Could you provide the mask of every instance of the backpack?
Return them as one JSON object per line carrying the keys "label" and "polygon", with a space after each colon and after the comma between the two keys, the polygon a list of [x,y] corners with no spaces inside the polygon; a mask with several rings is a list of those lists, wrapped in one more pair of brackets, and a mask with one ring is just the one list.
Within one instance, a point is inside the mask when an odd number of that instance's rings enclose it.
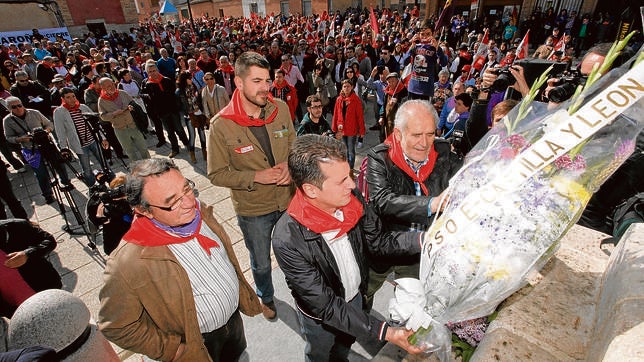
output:
{"label": "backpack", "polygon": [[369,201],[369,195],[367,179],[368,165],[368,157],[364,157],[361,163],[358,175],[356,179],[357,188],[361,193],[366,203],[370,202]]}
{"label": "backpack", "polygon": [[634,223],[640,223],[644,222],[644,193],[638,193],[616,207],[613,216],[613,237],[617,239],[621,238],[624,233],[629,226]]}

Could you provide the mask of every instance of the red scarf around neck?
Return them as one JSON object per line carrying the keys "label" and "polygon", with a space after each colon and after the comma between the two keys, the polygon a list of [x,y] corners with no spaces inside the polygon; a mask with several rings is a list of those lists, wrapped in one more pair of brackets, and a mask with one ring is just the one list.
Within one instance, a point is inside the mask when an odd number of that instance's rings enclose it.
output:
{"label": "red scarf around neck", "polygon": [[219,66],[221,67],[219,69],[224,73],[228,73],[226,74],[232,75],[234,72],[234,67],[233,69],[232,65],[228,64],[227,66],[223,67]]}
{"label": "red scarf around neck", "polygon": [[268,94],[268,101],[274,105],[274,109],[270,115],[267,115],[265,120],[258,118],[250,118],[247,114],[242,105],[241,94],[238,88],[233,93],[231,100],[228,105],[221,110],[219,114],[223,117],[230,119],[241,126],[245,127],[252,126],[261,126],[273,122],[278,112],[278,107],[275,103],[271,94]]}
{"label": "red scarf around neck", "polygon": [[198,222],[199,224],[194,234],[183,237],[169,233],[158,227],[148,218],[137,213],[127,233],[123,236],[123,240],[138,245],[152,247],[184,243],[195,238],[208,255],[210,255],[210,248],[220,246],[216,241],[199,233],[203,220],[201,217]]}
{"label": "red scarf around neck", "polygon": [[298,188],[295,194],[289,205],[287,210],[288,214],[301,224],[314,232],[319,234],[333,230],[340,229],[334,238],[336,238],[343,235],[352,229],[358,222],[363,214],[363,204],[353,195],[351,195],[351,201],[345,206],[340,208],[344,217],[344,221],[340,221],[333,216],[323,211],[310,203],[305,197],[303,192]]}
{"label": "red scarf around neck", "polygon": [[113,95],[109,95],[103,90],[101,90],[100,94],[100,98],[114,102],[118,97],[119,93],[118,89],[115,89],[115,91]]}
{"label": "red scarf around neck", "polygon": [[148,82],[153,83],[158,85],[162,92],[164,89],[162,83],[163,77],[159,77],[158,79],[154,79],[150,77],[148,77]]}
{"label": "red scarf around neck", "polygon": [[78,110],[80,106],[80,103],[77,99],[74,105],[75,106],[70,106],[64,101],[63,100],[61,105],[69,111],[74,111]]}
{"label": "red scarf around neck", "polygon": [[403,82],[399,80],[395,87],[392,90],[388,84],[387,86],[384,90],[385,93],[391,95],[389,96],[393,96],[397,93],[405,89],[404,83]]}
{"label": "red scarf around neck", "polygon": [[396,141],[393,132],[385,141],[384,143],[389,146],[388,154],[393,163],[414,181],[419,183],[422,191],[424,195],[429,195],[427,188],[424,183],[424,182],[429,176],[433,170],[438,156],[433,144],[432,145],[428,157],[427,163],[421,167],[417,175],[406,161],[400,142]]}

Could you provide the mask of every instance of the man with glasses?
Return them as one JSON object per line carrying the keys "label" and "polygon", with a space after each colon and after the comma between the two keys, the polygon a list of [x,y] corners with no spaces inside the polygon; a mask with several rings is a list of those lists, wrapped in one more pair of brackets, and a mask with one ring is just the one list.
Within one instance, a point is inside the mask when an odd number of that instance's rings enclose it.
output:
{"label": "man with glasses", "polygon": [[301,136],[307,134],[332,135],[332,132],[328,123],[323,114],[323,107],[320,98],[316,95],[310,95],[306,100],[306,104],[308,112],[304,115],[303,119],[297,131],[297,136]]}
{"label": "man with glasses", "polygon": [[18,71],[15,73],[16,83],[12,85],[9,91],[12,95],[19,98],[22,104],[31,109],[37,110],[51,120],[52,113],[51,102],[51,96],[48,89],[36,81],[30,80],[28,74],[24,71]]}
{"label": "man with glasses", "polygon": [[[3,119],[3,123],[5,136],[8,142],[14,144],[20,144],[24,158],[29,163],[33,170],[46,203],[50,204],[55,201],[52,190],[50,176],[45,161],[44,157],[52,155],[43,155],[33,143],[33,138],[32,133],[34,129],[40,128],[48,133],[52,132],[53,128],[53,124],[40,111],[25,108],[22,102],[18,97],[7,97],[6,101],[10,110],[12,112]],[[52,162],[52,166],[58,174],[63,185],[62,190],[68,191],[74,188],[70,181],[64,166],[58,162]]]}
{"label": "man with glasses", "polygon": [[130,229],[123,237],[118,247],[110,254],[104,274],[105,283],[99,295],[101,305],[98,318],[99,328],[107,339],[125,349],[145,355],[154,360],[167,361],[213,361],[237,360],[246,348],[243,323],[239,312],[252,316],[260,313],[261,309],[251,287],[244,278],[229,237],[214,216],[213,208],[196,199],[195,184],[184,177],[171,159],[155,158],[135,163],[125,185],[128,200],[136,213]]}
{"label": "man with glasses", "polygon": [[390,46],[385,46],[381,48],[380,55],[380,59],[377,64],[378,66],[383,65],[392,73],[400,73],[400,63],[394,59],[391,55],[392,51]]}

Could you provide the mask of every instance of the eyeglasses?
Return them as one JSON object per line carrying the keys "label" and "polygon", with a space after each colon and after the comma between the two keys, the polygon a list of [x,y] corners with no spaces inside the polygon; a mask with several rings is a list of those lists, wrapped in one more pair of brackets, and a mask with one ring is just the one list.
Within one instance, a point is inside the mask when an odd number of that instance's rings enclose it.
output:
{"label": "eyeglasses", "polygon": [[352,70],[347,70],[346,73],[354,73],[354,71]]}
{"label": "eyeglasses", "polygon": [[13,109],[23,108],[23,105],[21,104],[17,104],[15,105],[11,105],[10,108]]}
{"label": "eyeglasses", "polygon": [[180,205],[183,199],[189,194],[194,193],[195,185],[193,181],[186,179],[186,183],[184,187],[184,193],[168,206],[160,206],[149,204],[150,207],[154,207],[164,211],[169,212],[176,210]]}

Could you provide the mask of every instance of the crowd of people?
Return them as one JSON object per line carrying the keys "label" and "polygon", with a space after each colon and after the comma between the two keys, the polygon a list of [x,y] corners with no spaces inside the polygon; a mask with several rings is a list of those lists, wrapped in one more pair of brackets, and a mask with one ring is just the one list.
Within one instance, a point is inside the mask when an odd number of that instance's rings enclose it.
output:
{"label": "crowd of people", "polygon": [[[13,168],[23,173],[28,162],[35,174],[47,203],[53,202],[48,176],[33,144],[35,128],[41,128],[63,151],[78,156],[87,186],[94,185],[90,155],[111,160],[111,154],[132,164],[125,183],[126,197],[136,216],[107,263],[98,324],[107,338],[118,345],[157,360],[236,360],[247,346],[239,313],[277,319],[271,268],[272,248],[294,297],[306,344],[307,361],[346,360],[353,341],[361,337],[394,343],[415,354],[422,351],[407,340],[411,332],[370,315],[373,296],[388,275],[418,277],[420,241],[432,215],[440,212],[439,199],[469,150],[497,122],[517,104],[516,100],[530,91],[524,68],[514,62],[528,55],[519,50],[525,25],[534,33],[533,56],[568,63],[590,47],[579,68],[583,76],[607,54],[591,44],[608,36],[572,12],[555,18],[537,10],[520,30],[515,19],[487,19],[470,23],[459,14],[438,32],[433,18],[421,20],[416,6],[400,11],[351,9],[333,14],[214,19],[202,18],[178,24],[145,23],[127,33],[112,32],[99,39],[91,32],[84,38],[47,40],[34,31],[34,43],[3,45],[0,54],[3,129],[0,150]],[[228,188],[249,255],[255,290],[246,282],[227,235],[209,205],[195,197],[195,183],[185,178],[172,160],[185,146],[191,162],[196,163],[197,135],[210,182]],[[366,152],[368,194],[356,191],[356,153],[367,131],[376,131],[381,143]],[[171,143],[168,158],[150,158],[146,137],[156,137],[156,148]],[[514,81],[504,87],[497,86],[498,68],[505,66]],[[55,168],[66,190],[73,188],[63,166]],[[100,117],[100,138],[93,134],[87,117]],[[25,217],[10,196],[4,198],[15,217]]]}

